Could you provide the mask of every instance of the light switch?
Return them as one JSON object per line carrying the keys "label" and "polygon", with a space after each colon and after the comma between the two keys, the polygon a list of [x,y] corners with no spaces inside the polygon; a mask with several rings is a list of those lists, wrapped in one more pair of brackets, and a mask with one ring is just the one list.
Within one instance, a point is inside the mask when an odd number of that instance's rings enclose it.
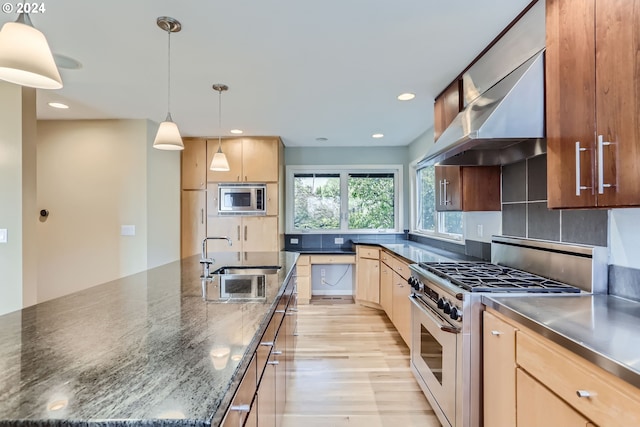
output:
{"label": "light switch", "polygon": [[135,225],[122,225],[121,228],[121,235],[124,236],[135,236]]}
{"label": "light switch", "polygon": [[0,243],[7,243],[8,241],[8,230],[6,229],[0,229]]}

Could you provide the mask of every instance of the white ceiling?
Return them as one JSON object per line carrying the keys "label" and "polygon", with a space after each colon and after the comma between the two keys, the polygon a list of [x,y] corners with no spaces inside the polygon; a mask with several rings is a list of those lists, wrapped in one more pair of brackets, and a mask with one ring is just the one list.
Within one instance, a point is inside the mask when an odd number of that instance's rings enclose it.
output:
{"label": "white ceiling", "polygon": [[[212,90],[212,83],[225,83],[231,88],[222,95],[222,135],[229,135],[228,129],[241,128],[248,135],[281,135],[286,146],[405,146],[433,125],[433,99],[531,0],[324,0],[320,1],[300,0],[114,0],[110,1],[58,0],[45,2],[46,12],[30,15],[35,26],[45,34],[54,53],[77,59],[83,66],[79,70],[60,69],[65,88],[55,91],[38,90],[38,118],[47,119],[143,118],[161,122],[167,114],[167,34],[155,25],[157,16],[172,16],[182,23],[182,32],[172,34],[172,115],[183,136],[218,136],[218,93]],[[45,103],[58,100],[71,106],[69,110],[54,110]],[[404,91],[417,94],[413,101],[399,102],[395,97]],[[18,15],[2,13],[0,23],[15,20]],[[386,136],[376,141],[370,136],[378,131]],[[319,137],[329,138],[326,142],[315,141]]]}

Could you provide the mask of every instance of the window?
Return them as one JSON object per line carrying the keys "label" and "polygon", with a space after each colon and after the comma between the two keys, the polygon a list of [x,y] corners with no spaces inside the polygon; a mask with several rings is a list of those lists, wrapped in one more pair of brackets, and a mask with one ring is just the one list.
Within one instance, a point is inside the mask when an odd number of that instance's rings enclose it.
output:
{"label": "window", "polygon": [[416,172],[417,209],[416,232],[457,240],[462,240],[463,228],[463,217],[462,212],[436,212],[435,174],[435,168],[432,166],[419,168]]}
{"label": "window", "polygon": [[288,170],[288,179],[292,202],[287,204],[294,207],[289,214],[290,231],[325,231],[329,232],[394,231],[399,230],[399,190],[401,165],[392,169],[361,169],[333,166],[329,169],[313,171],[308,167],[290,166]]}

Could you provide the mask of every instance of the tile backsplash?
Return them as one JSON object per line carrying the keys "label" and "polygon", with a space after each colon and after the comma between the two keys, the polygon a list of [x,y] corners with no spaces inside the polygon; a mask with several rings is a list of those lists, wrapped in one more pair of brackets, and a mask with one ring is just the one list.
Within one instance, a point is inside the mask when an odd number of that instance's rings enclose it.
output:
{"label": "tile backsplash", "polygon": [[547,208],[547,178],[546,155],[542,155],[502,167],[502,234],[512,236],[600,246],[607,246],[608,238],[608,210],[604,209],[572,210],[552,210]]}

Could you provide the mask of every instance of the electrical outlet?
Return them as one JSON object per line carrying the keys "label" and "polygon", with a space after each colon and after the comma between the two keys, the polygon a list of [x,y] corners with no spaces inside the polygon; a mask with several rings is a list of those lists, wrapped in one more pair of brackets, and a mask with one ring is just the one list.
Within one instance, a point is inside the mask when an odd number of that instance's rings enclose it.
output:
{"label": "electrical outlet", "polygon": [[479,237],[483,237],[483,226],[482,224],[478,224],[477,227],[477,236]]}
{"label": "electrical outlet", "polygon": [[297,238],[291,238],[290,240],[290,244],[297,244],[299,243],[299,239]]}
{"label": "electrical outlet", "polygon": [[340,237],[336,237],[338,238],[334,238],[334,243],[337,244],[343,244],[344,242],[344,238]]}
{"label": "electrical outlet", "polygon": [[326,275],[326,271],[323,267],[320,272],[321,272],[321,276],[323,279],[324,282],[324,278]]}
{"label": "electrical outlet", "polygon": [[0,229],[0,243],[7,243],[8,241],[8,233],[7,229]]}

